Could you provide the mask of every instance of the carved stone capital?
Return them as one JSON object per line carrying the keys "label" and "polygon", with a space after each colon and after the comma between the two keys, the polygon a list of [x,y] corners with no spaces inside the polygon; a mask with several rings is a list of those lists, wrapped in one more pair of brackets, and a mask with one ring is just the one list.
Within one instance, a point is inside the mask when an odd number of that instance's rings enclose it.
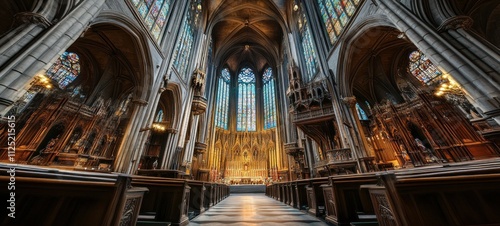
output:
{"label": "carved stone capital", "polygon": [[454,16],[444,21],[437,29],[441,32],[449,30],[454,30],[462,28],[466,30],[470,29],[473,23],[473,19],[471,17],[467,16]]}
{"label": "carved stone capital", "polygon": [[350,96],[352,97],[345,97],[343,98],[343,102],[351,107],[354,107],[357,102],[356,97],[354,96]]}
{"label": "carved stone capital", "polygon": [[45,28],[47,28],[51,26],[52,25],[50,21],[44,16],[38,13],[28,12],[21,12],[14,15],[14,20],[15,20],[17,24],[37,24],[42,26]]}

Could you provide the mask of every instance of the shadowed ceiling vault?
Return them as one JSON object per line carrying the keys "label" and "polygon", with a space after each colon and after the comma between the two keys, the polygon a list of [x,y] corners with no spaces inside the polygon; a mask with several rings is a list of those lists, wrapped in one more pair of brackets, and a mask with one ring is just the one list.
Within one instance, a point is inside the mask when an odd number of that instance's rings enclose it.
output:
{"label": "shadowed ceiling vault", "polygon": [[276,66],[280,58],[280,54],[282,46],[283,38],[286,28],[284,20],[285,10],[285,0],[279,0],[271,1],[269,0],[224,0],[220,1],[211,1],[209,7],[209,19],[208,30],[211,30],[211,35],[213,40],[216,63],[215,64],[219,66],[227,65],[231,71],[237,71],[244,65],[252,65],[258,72],[262,72],[267,65]]}

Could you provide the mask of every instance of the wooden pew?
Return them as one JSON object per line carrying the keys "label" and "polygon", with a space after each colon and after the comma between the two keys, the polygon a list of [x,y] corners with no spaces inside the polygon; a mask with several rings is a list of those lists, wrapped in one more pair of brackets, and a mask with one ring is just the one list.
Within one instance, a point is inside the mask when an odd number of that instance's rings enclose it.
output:
{"label": "wooden pew", "polygon": [[378,174],[382,183],[378,186],[372,186],[369,191],[378,220],[380,225],[500,225],[500,187],[500,164],[497,159],[491,162],[472,162],[465,164],[453,164],[430,168],[425,168],[397,171],[391,171]]}
{"label": "wooden pew", "polygon": [[286,204],[291,205],[289,206],[294,206],[294,200],[293,183],[291,182],[287,182],[286,185],[287,200]]}
{"label": "wooden pew", "polygon": [[204,203],[206,194],[205,195],[206,188],[206,184],[207,182],[200,181],[188,180],[188,184],[191,189],[190,191],[189,206],[189,212],[194,214],[193,215],[189,217],[191,219],[196,216],[204,212],[205,211],[205,207]]}
{"label": "wooden pew", "polygon": [[299,203],[296,192],[297,190],[297,183],[293,182],[290,182],[290,191],[291,201],[290,205],[295,208],[300,209],[299,204]]}
{"label": "wooden pew", "polygon": [[301,210],[307,210],[308,208],[308,198],[307,191],[306,187],[308,186],[309,182],[308,180],[296,180],[298,181],[294,181],[295,187],[294,185],[295,191],[295,195],[297,203],[297,208]]}
{"label": "wooden pew", "polygon": [[323,195],[323,190],[321,186],[324,185],[328,184],[328,177],[324,177],[320,178],[308,179],[309,183],[306,187],[307,197],[308,208],[308,212],[316,216],[323,216],[325,213],[325,203]]}
{"label": "wooden pew", "polygon": [[205,183],[205,187],[204,204],[205,210],[206,210],[213,206],[213,198],[212,198],[214,186],[213,183],[207,183],[206,185]]}
{"label": "wooden pew", "polygon": [[143,194],[148,189],[130,187],[130,177],[126,175],[68,171],[41,168],[30,166],[22,166],[6,164],[0,164],[0,170],[4,172],[0,178],[1,183],[6,186],[15,179],[15,190],[0,189],[0,194],[7,199],[11,198],[11,192],[15,192],[13,204],[6,203],[15,207],[15,218],[8,217],[10,210],[5,208],[1,211],[3,217],[0,221],[0,225],[114,225],[135,225]]}
{"label": "wooden pew", "polygon": [[164,225],[186,225],[189,223],[188,212],[190,200],[190,192],[191,188],[188,184],[188,181],[184,179],[162,178],[158,177],[140,176],[132,176],[132,185],[136,186],[147,187],[150,191],[144,195],[144,197],[140,212],[139,222],[144,225],[148,223],[160,223]]}
{"label": "wooden pew", "polygon": [[363,186],[367,184],[377,184],[377,179],[376,174],[372,173],[366,173],[368,174],[346,175],[342,175],[329,177],[329,183],[320,187],[322,187],[326,206],[325,220],[336,225],[349,225],[354,222],[376,222],[376,218],[367,189],[363,189]]}

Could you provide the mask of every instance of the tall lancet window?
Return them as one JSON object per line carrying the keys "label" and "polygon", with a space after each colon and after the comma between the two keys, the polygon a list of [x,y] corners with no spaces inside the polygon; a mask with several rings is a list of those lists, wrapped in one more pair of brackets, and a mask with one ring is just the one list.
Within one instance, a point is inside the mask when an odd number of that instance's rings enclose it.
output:
{"label": "tall lancet window", "polygon": [[238,76],[238,93],[237,116],[237,131],[256,131],[256,115],[255,92],[255,76],[253,72],[250,68],[246,67],[241,70]]}
{"label": "tall lancet window", "polygon": [[221,75],[219,78],[218,84],[217,99],[217,103],[215,119],[216,127],[217,127],[228,130],[228,114],[229,100],[230,74],[229,69],[225,68],[221,71]]}
{"label": "tall lancet window", "polygon": [[298,26],[300,34],[303,51],[305,60],[307,75],[310,81],[317,71],[317,58],[318,58],[312,38],[311,32],[304,7],[301,3],[301,14],[298,21]]}
{"label": "tall lancet window", "polygon": [[164,116],[163,111],[164,110],[159,110],[156,117],[155,122],[162,122],[163,120],[163,114]]}
{"label": "tall lancet window", "polygon": [[268,129],[276,127],[276,108],[275,91],[275,87],[273,78],[272,74],[272,70],[269,66],[264,72],[263,77],[263,86],[264,120],[264,129]]}
{"label": "tall lancet window", "polygon": [[191,51],[193,46],[194,40],[194,33],[192,25],[193,21],[192,20],[191,11],[188,11],[186,18],[184,18],[183,24],[181,30],[181,35],[179,38],[174,54],[175,56],[173,65],[182,78],[187,79],[189,73],[187,72],[189,63],[189,59],[191,55]]}
{"label": "tall lancet window", "polygon": [[131,0],[132,3],[137,10],[144,21],[146,26],[150,31],[154,38],[158,40],[163,29],[165,25],[165,23],[170,7],[170,0]]}
{"label": "tall lancet window", "polygon": [[369,120],[367,115],[365,111],[362,109],[358,103],[355,104],[357,105],[355,105],[359,119],[360,120]]}
{"label": "tall lancet window", "polygon": [[328,34],[331,44],[335,43],[342,31],[349,21],[354,14],[359,3],[359,0],[317,0],[318,4],[326,30]]}

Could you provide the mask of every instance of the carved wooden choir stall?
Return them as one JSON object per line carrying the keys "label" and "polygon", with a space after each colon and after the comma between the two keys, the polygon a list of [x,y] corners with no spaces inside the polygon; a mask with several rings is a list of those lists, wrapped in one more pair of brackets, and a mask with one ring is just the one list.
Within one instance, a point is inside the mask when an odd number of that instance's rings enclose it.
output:
{"label": "carved wooden choir stall", "polygon": [[[38,165],[49,165],[59,167],[93,170],[110,171],[112,166],[116,149],[119,144],[125,115],[128,102],[117,103],[110,100],[97,99],[91,106],[87,105],[83,99],[64,92],[54,92],[50,94],[39,94],[28,108],[36,108],[37,110],[32,112],[26,111],[20,118],[17,125],[16,156],[15,162],[20,163]],[[1,161],[7,161],[7,151],[2,148]]]}

